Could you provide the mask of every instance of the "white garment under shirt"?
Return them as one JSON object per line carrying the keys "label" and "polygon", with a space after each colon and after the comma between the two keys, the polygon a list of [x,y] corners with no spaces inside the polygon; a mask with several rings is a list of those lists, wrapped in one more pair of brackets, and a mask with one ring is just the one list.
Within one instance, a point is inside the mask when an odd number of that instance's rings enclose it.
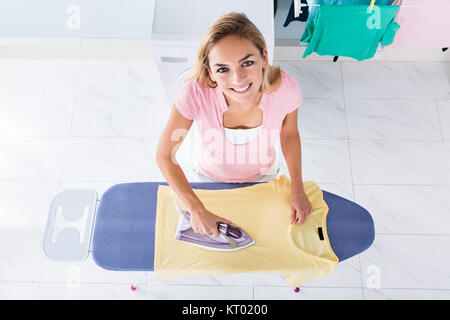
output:
{"label": "white garment under shirt", "polygon": [[[224,127],[224,130],[227,141],[232,144],[245,144],[250,142],[256,139],[262,126],[262,125],[254,128],[244,129],[233,129]],[[277,175],[279,171],[279,157],[278,153],[277,148],[274,148],[275,152],[275,160],[272,165],[266,176],[269,177],[273,175]],[[204,175],[208,177],[208,175],[201,170],[197,163],[197,169]]]}

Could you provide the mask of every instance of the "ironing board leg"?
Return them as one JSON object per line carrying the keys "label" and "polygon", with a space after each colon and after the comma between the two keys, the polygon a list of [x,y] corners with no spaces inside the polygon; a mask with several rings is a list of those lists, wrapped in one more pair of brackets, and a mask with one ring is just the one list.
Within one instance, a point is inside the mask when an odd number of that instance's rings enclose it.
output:
{"label": "ironing board leg", "polygon": [[134,291],[136,290],[138,285],[146,275],[146,273],[144,273],[138,277],[133,283],[131,286],[131,290]]}

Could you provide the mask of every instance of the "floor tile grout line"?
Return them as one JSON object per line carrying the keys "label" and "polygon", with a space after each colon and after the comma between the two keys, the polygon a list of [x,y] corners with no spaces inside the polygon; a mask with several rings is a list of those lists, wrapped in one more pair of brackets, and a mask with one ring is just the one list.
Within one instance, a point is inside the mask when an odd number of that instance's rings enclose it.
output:
{"label": "floor tile grout line", "polygon": [[[148,135],[144,136],[110,136],[106,135],[102,136],[88,135],[83,136],[79,135],[68,136],[62,135],[64,136],[58,135],[0,135],[0,138],[6,139],[11,138],[35,139],[62,139],[69,138],[100,139],[120,139],[127,140],[125,139],[134,140],[140,140],[144,139],[153,140],[157,140],[160,136],[152,136]],[[188,138],[184,141],[189,140]]]}
{"label": "floor tile grout line", "polygon": [[[254,285],[234,285],[212,284],[180,284],[174,283],[176,284],[166,283],[153,283],[146,280],[148,279],[144,279],[140,282],[139,287],[143,288],[147,285],[156,286],[168,286],[172,287],[177,286],[193,286],[216,287],[218,288],[223,287],[233,287],[237,288],[244,287],[250,288]],[[29,284],[41,284],[62,285],[67,284],[67,281],[60,280],[56,281],[37,281],[39,280],[33,281],[6,281],[0,280],[0,283],[6,283]],[[116,282],[105,282],[87,281],[83,281],[79,282],[80,284],[93,285],[131,285],[134,279],[130,279],[130,281]],[[286,286],[287,289],[291,287]],[[284,287],[282,286],[276,286],[279,287]]]}
{"label": "floor tile grout line", "polygon": [[[345,121],[346,139],[345,139],[347,146],[348,154],[348,158],[350,171],[350,175],[352,190],[352,196],[354,202],[355,195],[355,191],[352,171],[351,160],[350,145],[349,140],[348,119],[347,114],[346,103],[345,88],[343,72],[343,65],[342,61],[339,61],[339,69],[341,78],[342,96],[342,100],[343,104]],[[359,261],[360,270],[359,270],[361,282],[361,287],[362,285],[362,279],[361,264]],[[363,299],[363,293],[363,289],[361,293]],[[360,260],[359,256],[357,260]]]}
{"label": "floor tile grout line", "polygon": [[[259,285],[255,284],[251,285],[220,285],[198,284],[179,284],[151,283],[151,281],[146,283],[142,283],[139,287],[143,288],[145,286],[150,285],[154,286],[173,287],[190,287],[197,286],[201,287],[232,288],[283,288],[289,289],[294,288],[289,286],[275,285]],[[9,284],[27,284],[34,285],[38,284],[51,285],[64,285],[68,283],[65,281],[0,281],[0,283]],[[413,287],[415,288],[407,287],[383,287],[382,289],[378,289],[362,288],[368,290],[418,290],[441,291],[450,291],[450,287],[448,288],[433,288]],[[310,286],[306,285],[301,288],[310,289],[359,289],[362,287],[356,286]],[[89,285],[108,285],[106,286],[114,285],[127,286],[130,282],[80,282],[80,284]]]}
{"label": "floor tile grout line", "polygon": [[[440,100],[448,101],[450,98],[437,98],[433,97],[415,98],[411,98],[385,97],[387,98],[373,97],[358,98],[350,97],[346,97],[347,100],[366,100],[387,101],[431,101],[435,99]],[[343,97],[339,96],[335,96],[337,97],[329,97],[325,98],[321,97],[303,97],[304,101],[311,100],[330,100],[334,101],[337,99],[343,99]]]}
{"label": "floor tile grout line", "polygon": [[438,122],[442,139],[442,141],[446,141],[445,138],[443,129],[442,124],[441,118],[437,101],[436,97],[434,100],[435,111],[436,110],[438,118]]}
{"label": "floor tile grout line", "polygon": [[[285,288],[292,288],[291,286],[283,285],[263,285],[255,284],[241,285],[207,284],[193,284],[171,283],[161,283],[153,282],[150,278],[147,284],[152,285],[159,286],[193,286],[216,287],[233,287],[237,288],[244,287],[262,287]],[[31,284],[65,284],[68,282],[63,280],[57,281],[35,281],[31,280],[15,281],[10,281],[0,280],[0,283],[8,283]],[[130,283],[133,279],[128,280],[130,281],[116,282],[81,281],[80,283],[84,284],[101,285],[126,285]],[[360,289],[360,286],[323,286],[307,285],[307,284],[301,287],[306,288],[313,288],[324,289],[322,288],[338,289],[342,288],[345,289]],[[450,288],[418,288],[395,287],[384,288],[387,289],[417,289],[440,290],[450,290]],[[144,281],[148,281],[145,278],[140,285],[140,287],[143,287]],[[154,272],[153,270],[148,272]]]}
{"label": "floor tile grout line", "polygon": [[[259,285],[255,284],[249,285],[229,285],[207,284],[187,284],[153,283],[150,282],[142,283],[138,286],[142,288],[149,286],[174,287],[204,287],[227,288],[253,288],[253,290],[256,288],[282,288],[290,289],[294,288],[290,286],[274,285]],[[13,284],[30,284],[59,285],[64,285],[68,283],[65,281],[0,281],[0,283]],[[361,289],[357,286],[303,286],[303,288],[324,289]],[[127,286],[130,282],[80,282],[81,285],[104,285],[111,286],[109,285]],[[441,290],[447,290],[446,288]]]}
{"label": "floor tile grout line", "polygon": [[[345,120],[346,136],[348,154],[348,158],[350,170],[351,183],[352,189],[352,193],[353,201],[356,201],[355,196],[355,186],[353,176],[352,164],[351,159],[351,151],[349,135],[349,127],[348,115],[346,106],[345,83],[343,72],[343,62],[341,61],[339,62],[341,79],[343,102]],[[359,254],[358,258],[360,269],[361,290],[362,300],[364,300],[363,280],[362,271],[362,267],[360,255]]]}
{"label": "floor tile grout line", "polygon": [[[388,184],[384,183],[355,183],[355,186],[389,186],[408,187],[449,187],[450,185],[450,184],[424,184],[396,183]],[[334,185],[332,184],[340,185],[341,183],[325,183],[323,184],[327,184]],[[343,184],[350,184],[348,183],[342,183]]]}
{"label": "floor tile grout line", "polygon": [[[160,136],[110,136],[106,135],[102,136],[94,136],[92,135],[80,136],[40,135],[0,135],[0,138],[4,139],[13,138],[44,139],[63,139],[67,138],[88,139],[120,139],[139,140],[143,139],[156,140],[160,138]],[[309,141],[313,142],[318,141],[345,142],[350,141],[362,141],[376,143],[385,142],[389,143],[396,142],[419,143],[450,142],[450,139],[419,139],[389,139],[381,138],[377,139],[369,138],[336,138],[332,137],[316,138],[307,138],[303,137],[301,141]],[[189,138],[198,140],[200,138]]]}
{"label": "floor tile grout line", "polygon": [[361,254],[358,254],[358,261],[360,266],[360,270],[361,286],[362,300],[366,300],[364,292],[364,280],[362,267]]}
{"label": "floor tile grout line", "polygon": [[[97,98],[101,99],[116,98],[159,98],[163,99],[167,96],[159,95],[128,95],[124,96],[106,95],[98,95],[94,96],[84,95],[19,95],[15,96],[0,96],[0,100],[3,99],[9,99],[32,98],[75,98],[73,97],[82,98]],[[450,98],[433,97],[413,98],[403,98],[393,97],[379,98],[371,97],[359,98],[347,97],[347,100],[377,100],[384,101],[388,100],[401,101],[417,101],[426,100],[424,101],[441,100],[448,101]],[[332,97],[305,97],[304,95],[303,100],[329,100],[344,99],[340,96]]]}
{"label": "floor tile grout line", "polygon": [[67,156],[72,129],[76,109],[78,100],[77,96],[79,91],[80,86],[83,72],[84,68],[84,61],[85,60],[81,59],[81,66],[80,66],[75,95],[73,106],[69,128],[67,135],[65,138],[66,142],[65,143],[64,156],[63,154],[62,172],[60,173],[60,177],[58,185],[58,191],[60,188],[63,180],[65,179],[62,179],[62,174],[63,174]]}
{"label": "floor tile grout line", "polygon": [[[167,96],[158,94],[159,95],[109,95],[111,94],[105,95],[75,95],[63,94],[41,95],[28,95],[10,95],[0,96],[0,100],[5,99],[19,99],[24,98],[22,99],[33,98],[40,98],[44,99],[49,98],[55,98],[59,99],[66,98],[72,98],[76,97],[81,98],[91,98],[106,99],[110,99],[133,98],[159,98],[163,99]],[[329,98],[332,99],[334,98]]]}
{"label": "floor tile grout line", "polygon": [[78,95],[80,89],[81,81],[83,73],[85,66],[84,59],[81,59],[81,66],[79,71],[79,75],[78,79],[77,84],[75,95],[75,99],[72,111],[71,120],[69,128],[68,137],[71,137],[72,129],[74,120],[75,112],[77,107],[78,101],[79,96]]}
{"label": "floor tile grout line", "polygon": [[343,73],[343,69],[342,62],[339,62],[341,78],[342,89],[343,99],[343,103],[345,119],[346,135],[346,139],[348,152],[348,156],[350,172],[351,183],[352,187],[352,191],[353,201],[355,201],[355,192],[353,174],[351,159],[351,151],[349,137],[348,121],[346,105],[345,89]]}
{"label": "floor tile grout line", "polygon": [[[348,126],[349,125],[347,109],[347,98],[345,94],[345,86],[343,66],[343,61],[339,62],[341,74],[342,92],[345,120],[345,127],[347,138],[348,159],[350,168],[350,174],[352,187],[353,201],[356,201],[355,188],[355,182],[353,178],[353,174],[352,159],[350,143],[350,136]],[[362,300],[365,300],[364,289],[362,264],[361,259],[361,255],[358,255],[359,269],[359,274],[361,281],[361,294]]]}
{"label": "floor tile grout line", "polygon": [[[115,183],[113,182],[122,183],[142,181],[147,181],[144,176],[143,179],[133,179],[129,180],[123,179],[116,179],[112,180],[102,179],[95,180],[85,179],[58,179],[54,178],[42,179],[27,178],[19,179],[4,179],[0,178],[0,182],[56,182],[60,181],[69,182],[78,182],[101,183]],[[450,184],[408,184],[394,183],[390,184],[372,183],[354,183],[354,186],[368,186],[391,187],[450,187]],[[334,185],[338,186],[343,185],[349,185],[352,183],[344,182],[331,182],[317,181],[318,184],[327,185]],[[188,181],[192,183],[199,181]],[[164,182],[162,181],[154,181],[157,182]]]}
{"label": "floor tile grout line", "polygon": [[432,233],[428,234],[408,233],[375,233],[376,236],[408,236],[427,237],[434,237],[438,236],[449,237],[450,235],[450,233],[446,234],[442,233],[436,234],[435,233],[431,234]]}
{"label": "floor tile grout line", "polygon": [[392,287],[386,287],[379,289],[375,289],[365,288],[365,290],[381,291],[386,290],[418,290],[435,291],[450,291],[450,287],[449,289],[431,288],[415,288],[417,287],[412,288]]}

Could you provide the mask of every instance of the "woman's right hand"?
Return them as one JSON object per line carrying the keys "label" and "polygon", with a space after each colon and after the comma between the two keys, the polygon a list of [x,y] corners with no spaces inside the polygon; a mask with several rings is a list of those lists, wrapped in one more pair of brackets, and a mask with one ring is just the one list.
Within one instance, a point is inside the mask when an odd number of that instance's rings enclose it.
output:
{"label": "woman's right hand", "polygon": [[216,215],[211,212],[204,207],[193,209],[189,211],[190,215],[190,222],[193,230],[197,233],[207,235],[213,235],[218,238],[219,233],[217,223],[223,223],[228,224],[232,223],[231,221]]}

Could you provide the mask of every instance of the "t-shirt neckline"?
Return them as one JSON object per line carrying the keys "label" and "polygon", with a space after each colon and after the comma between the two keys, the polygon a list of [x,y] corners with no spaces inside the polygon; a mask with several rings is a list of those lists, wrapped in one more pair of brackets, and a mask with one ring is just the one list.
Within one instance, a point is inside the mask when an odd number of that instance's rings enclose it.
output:
{"label": "t-shirt neckline", "polygon": [[[228,106],[226,100],[222,91],[217,86],[215,89],[219,97],[219,104],[221,109],[220,112],[220,118],[219,120],[223,133],[225,128],[223,122],[223,114],[228,108]],[[251,129],[255,129],[261,127],[263,127],[265,123],[265,102],[267,94],[267,93],[263,92],[260,100],[257,107],[263,111],[263,115],[262,122],[260,126],[253,128],[249,128]]]}

